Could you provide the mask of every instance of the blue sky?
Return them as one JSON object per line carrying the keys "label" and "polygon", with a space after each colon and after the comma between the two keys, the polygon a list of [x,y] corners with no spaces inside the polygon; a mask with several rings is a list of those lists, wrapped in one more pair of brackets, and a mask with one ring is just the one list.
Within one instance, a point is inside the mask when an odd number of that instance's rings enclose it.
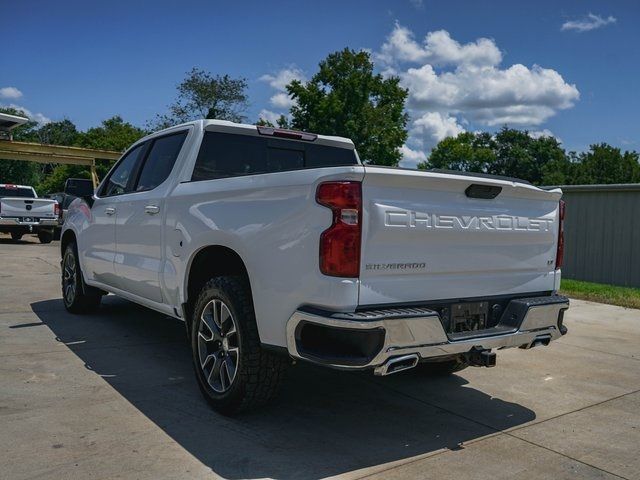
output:
{"label": "blue sky", "polygon": [[22,106],[40,119],[69,118],[84,130],[117,113],[134,124],[143,125],[175,98],[175,86],[192,67],[248,78],[250,101],[247,119],[253,123],[260,114],[285,112],[288,99],[281,94],[282,80],[294,77],[309,78],[326,54],[345,47],[370,49],[380,72],[399,75],[410,91],[408,107],[411,118],[406,165],[419,160],[439,138],[465,130],[494,130],[503,124],[556,135],[568,150],[582,150],[595,142],[606,141],[622,148],[640,150],[640,94],[640,2],[600,2],[428,1],[216,2],[212,1],[170,2],[108,1],[1,1],[3,36],[7,39],[0,55],[0,104]]}

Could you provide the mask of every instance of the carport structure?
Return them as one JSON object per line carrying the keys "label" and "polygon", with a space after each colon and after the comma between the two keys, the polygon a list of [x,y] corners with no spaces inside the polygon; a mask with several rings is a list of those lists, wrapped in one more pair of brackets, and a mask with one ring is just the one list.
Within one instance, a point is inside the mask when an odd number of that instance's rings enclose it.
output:
{"label": "carport structure", "polygon": [[10,160],[31,161],[41,163],[51,163],[81,165],[88,166],[90,170],[94,188],[98,186],[99,181],[96,169],[96,160],[103,160],[114,161],[120,158],[121,152],[105,150],[43,144],[37,143],[13,141],[11,132],[14,128],[27,122],[27,118],[0,113],[0,133],[4,134],[0,138],[0,159]]}

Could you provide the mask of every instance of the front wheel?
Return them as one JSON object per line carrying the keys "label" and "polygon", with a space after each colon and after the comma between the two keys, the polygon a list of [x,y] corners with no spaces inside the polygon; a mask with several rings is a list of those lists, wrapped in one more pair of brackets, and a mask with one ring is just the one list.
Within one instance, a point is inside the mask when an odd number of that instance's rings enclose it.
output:
{"label": "front wheel", "polygon": [[66,248],[62,263],[62,295],[64,305],[67,311],[76,314],[88,313],[96,310],[101,302],[101,294],[85,284],[83,280],[82,274],[78,260],[77,251],[75,244],[71,243]]}
{"label": "front wheel", "polygon": [[191,341],[194,367],[198,384],[204,396],[213,408],[226,415],[231,415],[240,411],[251,409],[268,402],[275,396],[283,378],[287,364],[287,359],[266,351],[261,347],[249,288],[246,281],[239,277],[215,277],[205,284],[201,290],[195,305],[191,322]]}

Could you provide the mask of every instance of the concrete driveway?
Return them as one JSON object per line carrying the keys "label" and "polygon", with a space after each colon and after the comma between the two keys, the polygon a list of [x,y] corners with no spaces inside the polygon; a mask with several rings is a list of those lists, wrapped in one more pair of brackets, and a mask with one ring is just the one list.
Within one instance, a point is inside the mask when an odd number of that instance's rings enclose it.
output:
{"label": "concrete driveway", "polygon": [[17,245],[0,235],[0,479],[177,478],[320,478],[339,475],[343,478],[489,478],[493,479],[640,478],[640,311],[573,300],[566,322],[570,334],[547,348],[500,351],[496,369],[470,369],[448,378],[428,378],[413,372],[382,378],[299,365],[293,368],[277,402],[262,410],[232,419],[218,415],[208,408],[195,385],[182,323],[110,295],[98,313],[89,317],[67,315],[59,297],[59,244],[41,245],[29,238]]}

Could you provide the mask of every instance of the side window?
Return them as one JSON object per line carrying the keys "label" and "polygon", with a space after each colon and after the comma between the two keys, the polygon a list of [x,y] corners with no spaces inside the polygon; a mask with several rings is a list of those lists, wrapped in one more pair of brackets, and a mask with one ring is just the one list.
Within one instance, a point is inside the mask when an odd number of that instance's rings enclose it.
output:
{"label": "side window", "polygon": [[153,142],[141,171],[136,187],[136,191],[140,191],[151,190],[159,185],[167,179],[172,170],[178,155],[186,138],[188,131],[178,133],[158,138]]}
{"label": "side window", "polygon": [[138,161],[145,150],[145,144],[141,144],[126,154],[119,162],[108,178],[101,190],[100,195],[104,197],[109,196],[119,195],[127,192],[127,186]]}

